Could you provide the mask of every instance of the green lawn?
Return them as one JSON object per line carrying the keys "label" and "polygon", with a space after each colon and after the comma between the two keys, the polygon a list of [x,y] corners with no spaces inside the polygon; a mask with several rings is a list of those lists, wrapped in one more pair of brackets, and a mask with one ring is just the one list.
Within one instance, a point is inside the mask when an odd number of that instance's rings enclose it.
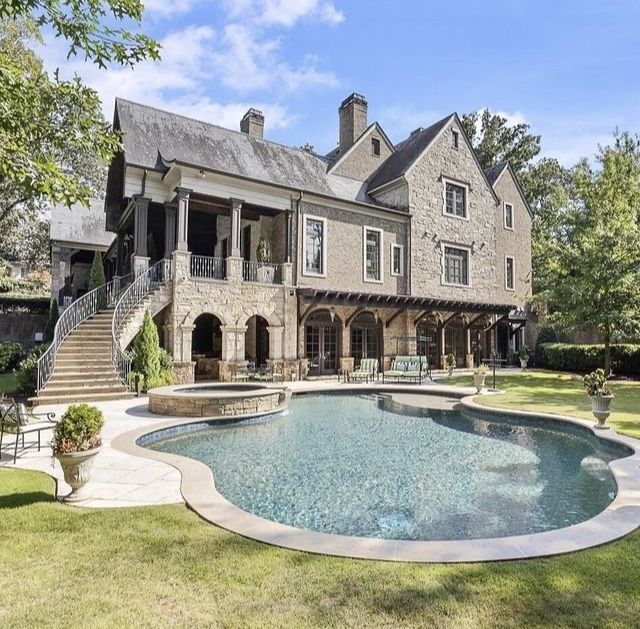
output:
{"label": "green lawn", "polygon": [[619,542],[588,551],[549,559],[474,565],[414,565],[330,558],[279,549],[248,540],[205,523],[182,505],[102,511],[76,509],[59,504],[52,500],[53,483],[45,474],[0,469],[0,627],[103,627],[154,626],[287,627],[325,626],[390,627],[398,626],[470,628],[475,627],[639,627],[640,614],[640,532]]}
{"label": "green lawn", "polygon": [[7,396],[11,396],[15,394],[17,390],[17,377],[11,372],[6,373],[0,373],[0,392],[4,392]]}
{"label": "green lawn", "polygon": [[[522,373],[497,374],[496,381],[497,388],[506,390],[506,394],[493,396],[476,396],[475,401],[483,405],[509,409],[530,410],[573,415],[593,420],[590,401],[583,390],[581,378],[567,374],[544,371],[527,371]],[[615,396],[613,412],[607,423],[619,432],[640,438],[640,382],[626,381],[611,381]],[[454,376],[438,380],[444,384],[473,386],[472,376]],[[492,376],[488,373],[486,382],[487,386],[492,386]]]}

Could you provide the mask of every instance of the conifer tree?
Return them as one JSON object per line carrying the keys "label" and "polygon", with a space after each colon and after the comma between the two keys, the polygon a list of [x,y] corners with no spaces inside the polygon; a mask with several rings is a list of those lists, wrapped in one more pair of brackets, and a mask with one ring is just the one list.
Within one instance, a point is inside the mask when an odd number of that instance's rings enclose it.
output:
{"label": "conifer tree", "polygon": [[141,330],[136,338],[134,346],[134,354],[133,367],[134,371],[143,375],[145,383],[153,379],[157,378],[160,372],[160,353],[159,338],[156,326],[152,319],[150,311],[146,310]]}
{"label": "conifer tree", "polygon": [[54,339],[55,327],[57,322],[59,318],[59,311],[58,300],[54,298],[50,308],[49,318],[46,325],[44,333],[44,343],[51,343]]}

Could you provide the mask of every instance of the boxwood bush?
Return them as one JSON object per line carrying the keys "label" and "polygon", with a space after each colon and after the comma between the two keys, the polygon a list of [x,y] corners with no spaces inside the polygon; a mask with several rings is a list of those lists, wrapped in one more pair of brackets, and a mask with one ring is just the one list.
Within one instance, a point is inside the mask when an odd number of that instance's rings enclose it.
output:
{"label": "boxwood bush", "polygon": [[0,341],[0,373],[12,370],[21,360],[25,353],[23,346],[19,342],[5,341]]}
{"label": "boxwood bush", "polygon": [[[589,372],[602,367],[604,363],[604,346],[600,344],[584,345],[561,343],[540,343],[538,347],[537,357],[541,361],[538,366],[560,371],[583,372]],[[613,344],[611,348],[612,368],[614,374],[621,375],[633,375],[640,374],[640,344]]]}

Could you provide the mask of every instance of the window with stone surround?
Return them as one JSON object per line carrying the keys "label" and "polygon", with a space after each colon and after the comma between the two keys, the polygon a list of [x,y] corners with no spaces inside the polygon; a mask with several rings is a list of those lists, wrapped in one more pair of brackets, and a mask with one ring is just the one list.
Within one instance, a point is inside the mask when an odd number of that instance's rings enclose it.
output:
{"label": "window with stone surround", "polygon": [[505,256],[505,286],[507,290],[514,290],[514,258],[511,256]]}
{"label": "window with stone surround", "polygon": [[376,138],[372,138],[371,141],[372,150],[372,154],[375,156],[380,156],[380,140]]}
{"label": "window with stone surround", "polygon": [[459,132],[455,130],[452,130],[452,144],[453,148],[458,149],[459,147]]}
{"label": "window with stone surround", "polygon": [[382,282],[383,263],[382,260],[383,234],[381,229],[364,226],[364,250],[363,252],[364,280],[370,282]]}
{"label": "window with stone surround", "polygon": [[504,226],[506,229],[513,230],[514,228],[514,212],[513,205],[509,203],[504,203]]}
{"label": "window with stone surround", "polygon": [[391,276],[400,276],[404,275],[404,247],[398,244],[392,243],[391,248]]}
{"label": "window with stone surround", "polygon": [[443,247],[443,283],[448,284],[464,286],[469,286],[469,250],[464,248],[445,245]]}
{"label": "window with stone surround", "polygon": [[304,218],[304,229],[305,235],[303,256],[305,261],[304,274],[324,276],[326,273],[326,219],[307,215]]}
{"label": "window with stone surround", "polygon": [[461,218],[467,218],[467,189],[465,186],[448,181],[445,180],[445,214]]}

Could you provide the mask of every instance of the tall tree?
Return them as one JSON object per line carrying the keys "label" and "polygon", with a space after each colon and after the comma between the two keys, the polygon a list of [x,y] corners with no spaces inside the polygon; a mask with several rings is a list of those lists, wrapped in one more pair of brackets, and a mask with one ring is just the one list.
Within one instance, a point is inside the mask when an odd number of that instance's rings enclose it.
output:
{"label": "tall tree", "polygon": [[634,331],[640,322],[640,228],[638,222],[640,215],[640,153],[638,139],[626,134],[616,134],[613,146],[601,147],[593,169],[585,159],[576,167],[573,179],[573,206],[567,213],[564,241],[558,249],[553,294],[557,310],[553,316],[562,324],[594,326],[599,332],[605,347],[604,368],[607,375],[611,372],[611,343],[617,336]]}

